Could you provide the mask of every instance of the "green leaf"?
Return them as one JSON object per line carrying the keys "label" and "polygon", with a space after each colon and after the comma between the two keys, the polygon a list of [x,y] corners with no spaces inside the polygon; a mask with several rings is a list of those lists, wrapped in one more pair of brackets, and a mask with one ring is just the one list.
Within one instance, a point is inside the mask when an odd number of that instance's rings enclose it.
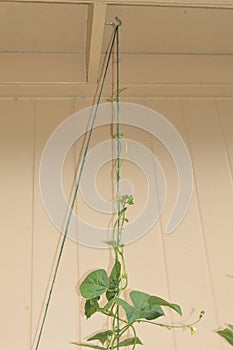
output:
{"label": "green leaf", "polygon": [[111,272],[109,279],[109,289],[106,293],[106,296],[108,300],[109,300],[113,299],[116,294],[117,294],[117,290],[119,283],[121,271],[121,265],[119,261],[116,261]]}
{"label": "green leaf", "polygon": [[[134,338],[130,338],[126,339],[119,343],[119,347],[124,347],[136,344],[143,345],[141,341],[138,337],[132,337]],[[115,349],[118,346],[114,346]]]}
{"label": "green leaf", "polygon": [[121,213],[126,210],[128,209],[125,206],[126,204],[131,205],[135,204],[134,203],[134,201],[132,200],[134,200],[132,195],[124,194],[126,195],[122,195],[122,196],[119,200],[119,201],[121,204],[123,208],[121,212]]}
{"label": "green leaf", "polygon": [[99,340],[102,344],[103,346],[106,341],[112,334],[113,333],[112,330],[106,330],[108,331],[98,333],[91,337],[92,338],[87,339],[88,341]]}
{"label": "green leaf", "polygon": [[169,307],[176,311],[179,315],[182,315],[182,311],[180,306],[176,304],[172,304],[159,297],[155,296],[151,296],[149,299],[149,303],[150,305],[165,306]]}
{"label": "green leaf", "polygon": [[149,299],[152,297],[148,294],[143,292],[137,291],[133,291],[130,293],[130,297],[136,309],[140,314],[140,318],[144,318],[150,320],[152,320],[164,315],[163,311],[159,305],[154,305],[149,303]]}
{"label": "green leaf", "polygon": [[130,324],[136,320],[141,318],[141,315],[139,311],[134,307],[130,305],[126,302],[123,300],[119,298],[117,298],[116,301],[116,303],[122,307],[126,313],[127,319]]}
{"label": "green leaf", "polygon": [[84,298],[91,299],[97,297],[106,292],[109,287],[109,280],[106,271],[102,269],[101,269],[93,271],[89,274],[81,284],[80,286],[80,290],[81,294]]}
{"label": "green leaf", "polygon": [[130,297],[132,301],[134,306],[131,305],[119,298],[116,301],[118,305],[122,306],[122,307],[126,313],[127,319],[129,323],[133,322],[139,319],[144,318],[150,320],[152,320],[164,315],[163,311],[160,306],[156,305],[153,305],[149,304],[149,298],[152,297],[148,294],[138,291],[133,291],[130,293]]}
{"label": "green leaf", "polygon": [[106,348],[104,347],[99,346],[95,345],[93,345],[85,343],[73,343],[71,344],[83,347],[86,347],[99,350],[106,350]]}
{"label": "green leaf", "polygon": [[228,326],[233,332],[233,325],[232,324],[228,324]]}
{"label": "green leaf", "polygon": [[226,341],[232,345],[233,345],[233,331],[230,329],[226,328],[223,330],[217,331],[218,334],[223,337]]}
{"label": "green leaf", "polygon": [[132,195],[129,195],[128,199],[128,203],[129,205],[133,205],[134,203],[134,201],[132,200],[134,200]]}
{"label": "green leaf", "polygon": [[100,297],[95,297],[97,298],[88,299],[86,300],[85,307],[85,314],[87,318],[90,318],[99,308],[98,299],[99,301]]}

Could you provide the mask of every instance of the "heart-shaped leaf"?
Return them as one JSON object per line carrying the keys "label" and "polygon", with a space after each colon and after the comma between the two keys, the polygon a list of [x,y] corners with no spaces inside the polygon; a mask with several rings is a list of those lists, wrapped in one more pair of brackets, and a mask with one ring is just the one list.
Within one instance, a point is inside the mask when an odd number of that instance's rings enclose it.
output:
{"label": "heart-shaped leaf", "polygon": [[97,297],[106,292],[109,287],[109,280],[106,271],[102,269],[100,269],[92,272],[87,276],[81,284],[80,286],[80,290],[81,294],[84,298],[91,299]]}
{"label": "heart-shaped leaf", "polygon": [[137,291],[133,291],[130,293],[130,297],[136,309],[140,314],[140,318],[144,318],[150,320],[152,320],[164,315],[163,311],[159,305],[153,305],[149,303],[149,299],[152,297],[148,294],[143,292]]}

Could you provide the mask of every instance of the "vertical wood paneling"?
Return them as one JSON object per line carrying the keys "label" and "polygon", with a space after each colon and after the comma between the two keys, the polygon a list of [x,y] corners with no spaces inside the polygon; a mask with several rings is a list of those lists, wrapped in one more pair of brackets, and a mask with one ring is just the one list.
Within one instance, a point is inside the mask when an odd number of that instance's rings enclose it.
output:
{"label": "vertical wood paneling", "polygon": [[[173,313],[173,322],[179,324],[191,322],[198,318],[199,312],[203,309],[211,310],[213,305],[210,299],[210,287],[208,284],[208,271],[205,265],[205,253],[201,238],[195,201],[193,197],[188,211],[183,220],[176,230],[168,236],[162,231],[162,236],[164,243],[164,258],[166,263],[169,289],[170,293],[169,297],[171,301],[179,303],[183,309],[183,317],[181,318]],[[148,101],[148,105],[162,114],[176,128],[187,144],[187,139],[183,123],[181,106],[178,99],[152,99]],[[166,161],[164,154],[160,159],[165,173],[167,184],[167,194],[165,207],[161,219],[161,224],[163,228],[167,225],[172,209],[175,203],[178,190],[177,178],[178,174],[171,158]],[[178,330],[174,332],[175,336],[174,348],[181,349],[190,349],[205,348],[219,349],[218,342],[208,340],[204,346],[202,338],[210,325],[206,321],[198,326],[198,333],[192,338],[189,331]]]}
{"label": "vertical wood paneling", "polygon": [[[206,254],[206,261],[209,273],[208,277],[210,282],[211,290],[210,298],[213,298],[215,318],[212,323],[212,329],[216,329],[219,325],[223,323],[232,308],[232,299],[226,302],[226,284],[228,284],[226,276],[229,264],[233,262],[231,249],[233,241],[232,230],[232,207],[233,203],[232,198],[231,183],[228,173],[229,169],[226,157],[225,145],[219,122],[215,101],[213,100],[190,100],[183,101],[183,106],[185,123],[188,134],[193,162],[196,184],[196,195],[200,221],[200,229],[202,233]],[[233,291],[233,284],[231,290],[231,295]],[[225,342],[222,348],[226,347]]]}
{"label": "vertical wood paneling", "polygon": [[[221,99],[217,101],[218,112],[220,123],[220,128],[225,148],[225,158],[228,171],[226,174],[226,181],[229,178],[231,182],[231,186],[229,186],[229,195],[233,193],[233,156],[233,103],[232,99]],[[232,317],[231,309],[228,306],[228,299],[231,299],[233,283],[232,275],[233,276],[232,270],[233,259],[231,254],[225,256],[224,253],[225,266],[224,279],[224,283],[222,286],[223,290],[226,300],[221,308],[221,318],[224,323],[231,323]],[[228,232],[232,234],[232,225],[229,221],[228,228]],[[228,209],[232,210],[232,206]],[[224,202],[224,209],[225,207],[225,200]]]}
{"label": "vertical wood paneling", "polygon": [[[34,239],[33,244],[34,248],[33,271],[33,330],[35,335],[38,324],[38,320],[44,307],[45,295],[47,299],[48,288],[51,284],[51,277],[54,270],[54,263],[59,250],[62,237],[50,221],[42,204],[39,189],[39,167],[43,149],[52,132],[62,121],[73,113],[73,103],[72,99],[59,100],[56,99],[52,100],[38,100],[36,104],[36,155],[34,220],[35,224],[34,229]],[[79,313],[76,290],[77,277],[76,248],[75,244],[71,241],[67,240],[65,245],[53,294],[41,342],[40,349],[50,349],[48,348],[65,349],[70,347],[69,343],[76,339],[77,325],[77,320]],[[63,175],[65,191],[71,184],[74,170],[74,166],[71,154],[66,163]]]}
{"label": "vertical wood paneling", "polygon": [[220,121],[220,125],[222,130],[222,135],[224,140],[225,146],[226,158],[227,163],[228,161],[229,171],[229,175],[231,179],[231,180],[233,184],[233,129],[233,103],[232,99],[220,99],[215,103],[217,103],[218,113]]}
{"label": "vertical wood paneling", "polygon": [[0,263],[1,267],[1,297],[0,305],[1,309],[0,326],[1,331],[0,342],[1,349],[29,349],[30,335],[30,318],[31,298],[30,294],[31,260],[32,204],[33,155],[33,140],[34,106],[33,101],[7,99],[0,102],[0,161],[1,165],[0,178],[1,194],[0,199],[1,233]]}
{"label": "vertical wood paneling", "polygon": [[[168,236],[163,233],[163,228],[166,224],[175,201],[177,190],[177,173],[171,158],[159,141],[142,131],[127,127],[123,130],[125,134],[152,150],[161,163],[166,176],[168,193],[164,210],[160,221],[141,239],[126,247],[129,277],[129,288],[143,290],[181,304],[184,312],[183,319],[168,313],[168,320],[180,323],[194,320],[201,309],[206,310],[206,316],[198,326],[197,334],[191,338],[188,331],[178,330],[172,333],[165,329],[139,325],[138,331],[144,343],[143,349],[148,350],[159,344],[159,349],[182,350],[224,350],[230,348],[212,331],[226,322],[232,322],[232,304],[233,282],[228,275],[232,275],[232,204],[233,130],[233,99],[185,99],[153,98],[139,99],[131,98],[127,101],[138,103],[155,109],[167,118],[177,129],[185,140],[192,158],[195,178],[195,188],[189,209],[182,222],[175,232]],[[74,111],[90,106],[92,102],[91,98],[74,100],[69,99],[44,99],[0,100],[1,122],[0,135],[1,151],[1,219],[2,241],[0,258],[2,268],[1,307],[2,311],[1,326],[4,335],[0,337],[0,343],[4,349],[9,350],[15,347],[30,350],[30,338],[34,338],[38,326],[38,322],[59,242],[61,236],[49,220],[41,201],[38,182],[39,166],[43,148],[53,130]],[[95,317],[87,322],[83,314],[83,302],[77,291],[78,285],[85,274],[93,268],[100,267],[110,269],[112,258],[107,251],[84,247],[67,239],[41,343],[41,349],[46,350],[53,348],[59,350],[75,348],[70,345],[70,341],[83,340],[97,329],[103,329],[104,321],[103,317]],[[136,205],[130,214],[130,220],[140,211],[146,196],[144,178],[132,165],[126,163],[122,176],[134,179]],[[70,151],[64,165],[63,174],[64,193],[69,193],[80,150],[80,140]],[[90,211],[79,198],[82,207],[80,213],[91,221],[97,220],[98,224],[105,226],[108,218]],[[103,141],[107,131],[100,128],[95,132],[91,146]],[[103,172],[103,177],[99,179],[100,189],[106,189],[110,168],[110,164]]]}

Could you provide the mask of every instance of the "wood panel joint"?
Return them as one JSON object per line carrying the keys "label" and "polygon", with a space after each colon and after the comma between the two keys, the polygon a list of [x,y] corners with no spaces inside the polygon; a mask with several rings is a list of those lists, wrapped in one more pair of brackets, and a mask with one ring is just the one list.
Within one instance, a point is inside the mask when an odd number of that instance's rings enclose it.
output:
{"label": "wood panel joint", "polygon": [[87,71],[86,69],[87,77],[87,81],[91,83],[96,83],[98,79],[101,58],[101,54],[103,39],[105,23],[106,14],[107,6],[105,3],[96,3],[88,5],[88,13],[87,36],[86,55]]}

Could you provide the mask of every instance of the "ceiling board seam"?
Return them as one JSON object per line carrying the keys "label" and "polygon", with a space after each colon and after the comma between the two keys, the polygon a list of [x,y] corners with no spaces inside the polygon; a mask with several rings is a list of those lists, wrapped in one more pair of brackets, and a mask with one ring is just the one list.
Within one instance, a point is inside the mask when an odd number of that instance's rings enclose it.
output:
{"label": "ceiling board seam", "polygon": [[[138,52],[134,52],[130,51],[132,52],[121,52],[121,56],[126,55],[165,55],[188,56],[233,56],[233,53],[218,53],[212,52],[214,53],[206,52],[141,52],[143,51]],[[102,52],[102,54],[106,54],[106,52]]]}
{"label": "ceiling board seam", "polygon": [[[79,82],[43,82],[37,81],[39,82],[32,82],[20,81],[22,82],[14,81],[13,82],[7,81],[2,81],[4,82],[0,82],[0,87],[3,86],[38,86],[60,86],[66,86],[89,87],[96,87],[97,84],[93,83]],[[143,87],[164,86],[196,86],[200,87],[207,86],[233,86],[233,83],[211,83],[207,82],[199,83],[191,83],[185,82],[181,83],[173,82],[159,82],[137,83],[130,83],[124,82],[124,84],[127,84],[128,88],[131,87]],[[105,87],[112,87],[112,84],[107,83],[106,82]]]}
{"label": "ceiling board seam", "polygon": [[[181,56],[233,56],[233,52],[231,53],[208,52],[141,52],[143,51],[138,52],[134,51],[128,52],[124,51],[126,52],[121,52],[121,56],[128,55],[136,55],[147,56],[145,55],[151,56],[161,55]],[[85,53],[86,52],[80,51],[25,51],[17,50],[7,51],[3,50],[2,52],[0,49],[0,55],[3,54],[9,54],[36,55],[36,54],[41,55],[84,55]],[[101,54],[104,55],[108,52],[102,51]]]}
{"label": "ceiling board seam", "polygon": [[0,54],[42,54],[40,55],[49,54],[62,54],[77,55],[82,55],[86,52],[82,51],[44,51],[40,51],[22,50],[0,50]]}

